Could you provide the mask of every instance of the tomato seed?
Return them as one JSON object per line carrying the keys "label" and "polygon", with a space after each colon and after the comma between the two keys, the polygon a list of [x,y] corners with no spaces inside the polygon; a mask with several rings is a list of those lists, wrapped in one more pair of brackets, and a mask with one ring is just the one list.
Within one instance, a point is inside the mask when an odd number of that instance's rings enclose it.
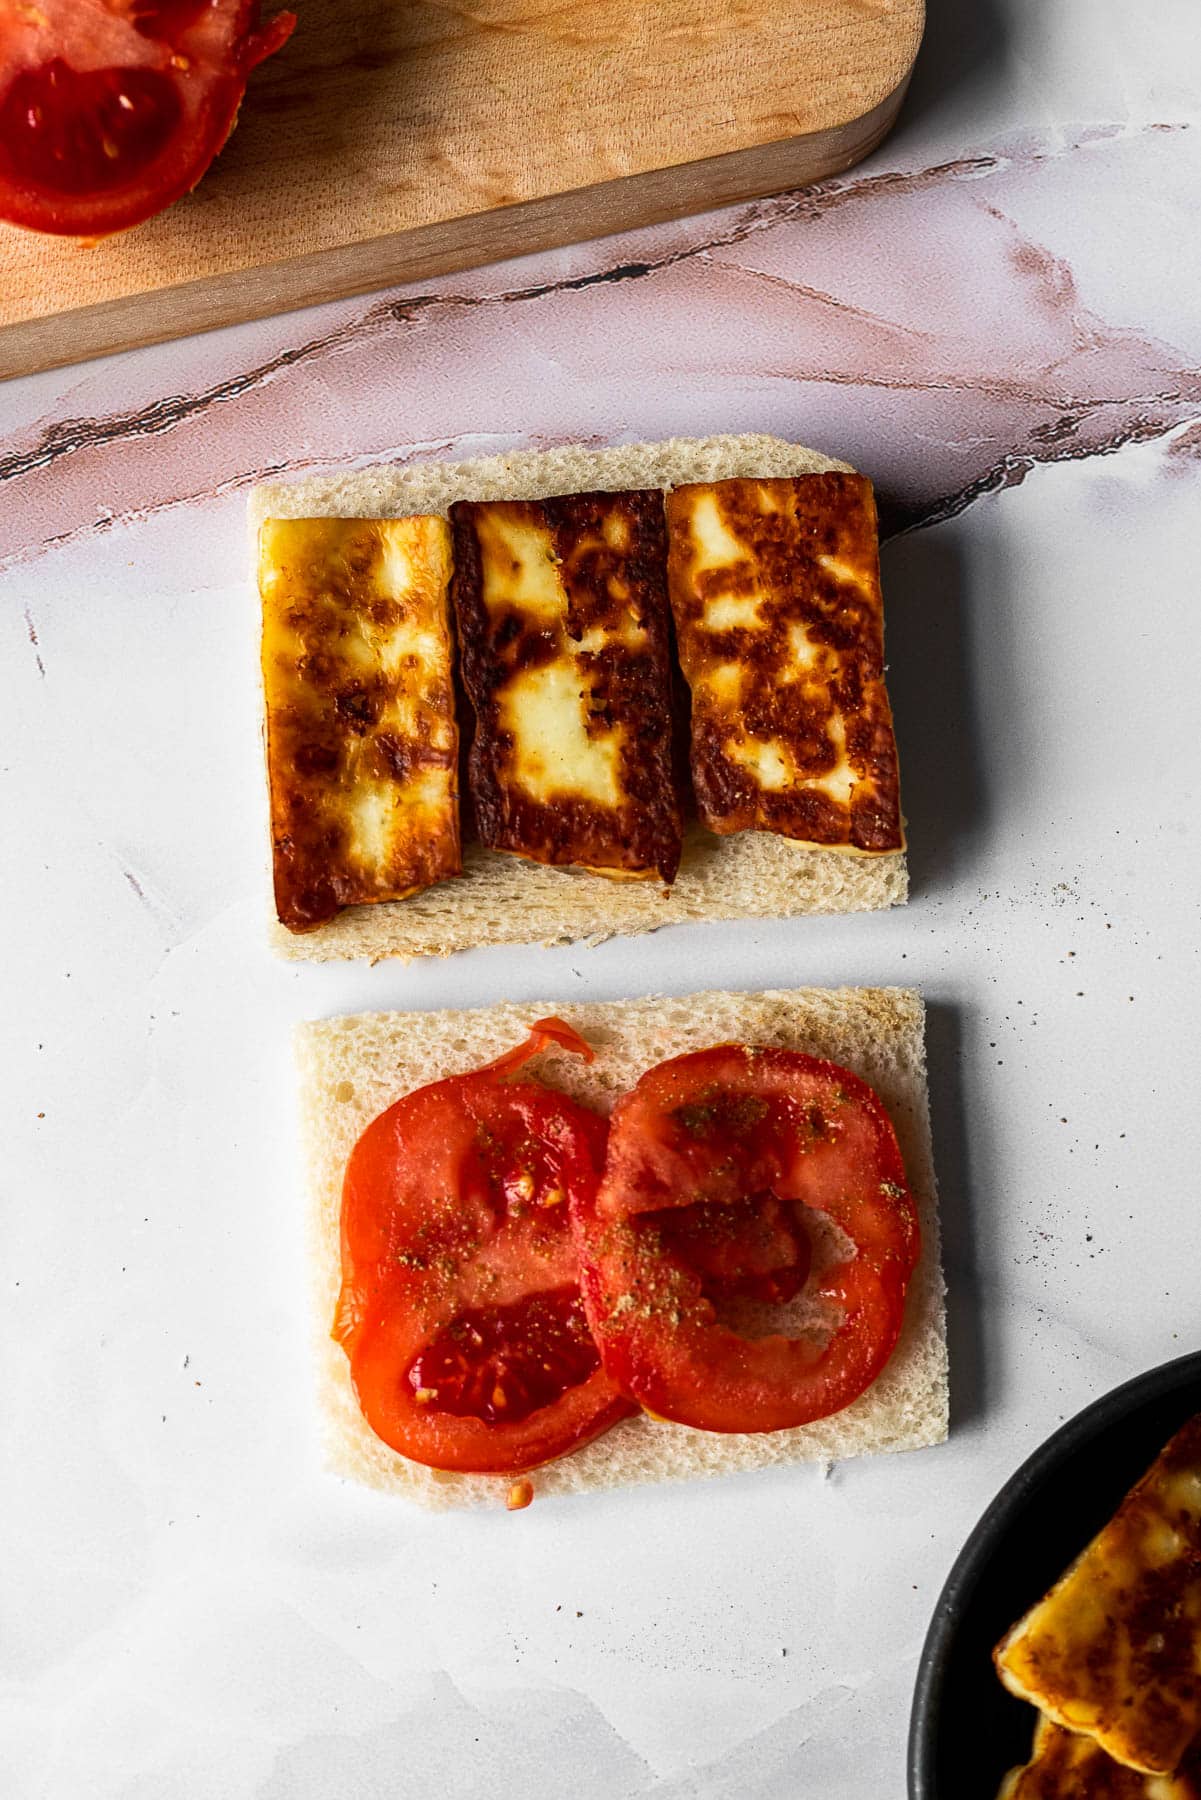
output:
{"label": "tomato seed", "polygon": [[572,1388],[588,1380],[599,1367],[599,1355],[585,1319],[579,1290],[571,1286],[530,1295],[506,1307],[478,1308],[457,1317],[421,1350],[407,1370],[407,1381],[414,1398],[433,1389],[439,1412],[480,1418],[489,1424],[502,1417],[507,1424],[519,1423]]}

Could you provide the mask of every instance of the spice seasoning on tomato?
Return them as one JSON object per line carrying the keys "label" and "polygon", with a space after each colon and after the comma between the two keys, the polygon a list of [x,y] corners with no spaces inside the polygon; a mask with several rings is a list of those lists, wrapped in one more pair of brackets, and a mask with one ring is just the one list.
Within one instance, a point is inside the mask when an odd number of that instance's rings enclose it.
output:
{"label": "spice seasoning on tomato", "polygon": [[[810,1422],[848,1406],[880,1374],[897,1342],[908,1281],[920,1251],[917,1221],[892,1123],[876,1093],[845,1068],[792,1051],[724,1045],[660,1063],[617,1103],[611,1121],[603,1182],[594,1196],[581,1189],[572,1203],[585,1306],[606,1369],[624,1392],[655,1416],[718,1432],[772,1431]],[[745,1335],[723,1316],[731,1299],[786,1303],[805,1290],[834,1317],[825,1333]],[[841,1250],[812,1273],[810,1223],[816,1213],[837,1229]]]}
{"label": "spice seasoning on tomato", "polygon": [[588,1441],[633,1409],[604,1370],[583,1310],[569,1209],[593,1202],[603,1163],[607,1122],[568,1097],[518,1075],[527,1060],[552,1044],[592,1059],[588,1044],[558,1019],[536,1023],[527,1041],[484,1068],[438,1082],[405,1096],[370,1124],[353,1149],[343,1185],[342,1287],[333,1333],[350,1358],[352,1378],[364,1416],[383,1441],[414,1460],[445,1470],[510,1473],[535,1467]]}

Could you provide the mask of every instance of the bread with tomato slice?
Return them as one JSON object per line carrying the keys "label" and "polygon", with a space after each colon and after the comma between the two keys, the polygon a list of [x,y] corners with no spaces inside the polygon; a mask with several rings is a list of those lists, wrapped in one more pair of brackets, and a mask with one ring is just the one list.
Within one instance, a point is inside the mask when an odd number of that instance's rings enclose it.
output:
{"label": "bread with tomato slice", "polygon": [[[600,1436],[529,1474],[536,1495],[577,1492],[799,1462],[827,1463],[858,1454],[921,1448],[943,1441],[948,1431],[948,1401],[944,1295],[926,1093],[923,1003],[911,990],[842,988],[723,993],[569,1005],[553,1010],[596,1051],[592,1063],[552,1047],[541,1053],[535,1074],[547,1085],[604,1114],[653,1066],[688,1052],[733,1043],[800,1051],[846,1068],[875,1090],[891,1118],[917,1214],[922,1246],[907,1291],[899,1339],[885,1367],[863,1394],[844,1409],[810,1424],[757,1433],[698,1430],[641,1415],[621,1419]],[[468,1012],[363,1014],[304,1024],[296,1034],[303,1128],[310,1194],[309,1226],[319,1406],[327,1467],[338,1474],[433,1507],[503,1504],[511,1477],[440,1472],[403,1457],[370,1430],[358,1405],[347,1357],[330,1335],[342,1283],[341,1242],[343,1183],[349,1155],[368,1125],[403,1095],[449,1076],[477,1069],[519,1043],[547,1006],[507,1004]],[[804,1295],[790,1329],[805,1326]]]}
{"label": "bread with tomato slice", "polygon": [[[613,847],[589,852],[587,836],[570,857],[513,843],[494,830],[497,850],[483,847],[507,770],[493,768],[474,798],[478,832],[465,835],[459,865],[457,823],[445,822],[438,870],[429,874],[430,850],[388,841],[403,801],[371,761],[369,791],[353,796],[346,769],[379,757],[379,730],[352,716],[333,796],[303,792],[284,807],[285,773],[269,743],[277,904],[283,860],[302,858],[305,837],[370,847],[371,870],[302,871],[305,891],[345,884],[348,900],[320,891],[313,911],[272,918],[271,944],[282,957],[299,960],[410,958],[499,943],[594,941],[682,922],[877,910],[906,900],[907,876],[891,720],[884,690],[874,503],[869,484],[844,463],[779,438],[749,434],[595,449],[574,445],[456,464],[389,466],[257,486],[248,511],[264,596],[276,585],[298,521],[422,521],[456,512],[456,540],[471,538],[469,514],[490,509],[457,503],[512,502],[491,512],[523,514],[522,503],[552,496],[648,498],[648,490],[669,490],[667,575],[692,701],[692,759],[702,820],[686,825],[681,854],[672,800],[651,783],[645,825],[659,847],[639,847],[623,806],[616,837],[638,869],[594,869],[622,858]],[[820,642],[773,610],[769,630],[739,633],[736,660],[749,697],[741,707],[727,692],[729,632],[702,629],[712,579],[728,581],[717,600],[721,616],[748,604],[738,589],[776,565],[787,568],[783,583],[822,590]],[[289,679],[268,681],[268,712],[286,705],[288,729],[296,728],[294,610],[291,601],[264,641],[264,665]],[[523,747],[510,741],[528,721],[542,774],[548,725],[528,693],[514,691],[503,745],[510,761]],[[482,643],[464,667],[475,708],[493,706],[494,646]],[[325,662],[361,650],[358,629],[344,621],[319,650]],[[825,774],[793,780],[795,757],[817,744],[830,767]],[[824,475],[832,481],[801,507],[795,478]],[[500,520],[510,532],[538,535],[527,519]],[[320,605],[344,589],[321,578]],[[713,572],[716,554],[749,558]],[[412,781],[413,746],[406,743],[405,779]],[[621,648],[605,639],[606,669]],[[562,816],[579,814],[578,795]],[[394,598],[372,592],[370,606]]]}

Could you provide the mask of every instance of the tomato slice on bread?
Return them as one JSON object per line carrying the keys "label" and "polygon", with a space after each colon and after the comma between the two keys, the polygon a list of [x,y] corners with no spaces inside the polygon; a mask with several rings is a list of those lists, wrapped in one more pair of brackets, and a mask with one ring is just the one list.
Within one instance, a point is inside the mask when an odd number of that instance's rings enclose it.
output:
{"label": "tomato slice on bread", "polygon": [[[593,1196],[581,1187],[572,1203],[586,1311],[607,1371],[626,1394],[656,1416],[720,1433],[763,1432],[801,1425],[841,1410],[866,1389],[886,1365],[900,1331],[906,1288],[920,1248],[917,1220],[892,1124],[879,1098],[863,1081],[839,1066],[788,1050],[725,1045],[668,1060],[647,1072],[613,1109],[603,1182]],[[802,1330],[791,1336],[775,1313],[752,1331],[745,1321],[746,1302],[789,1303],[799,1296],[807,1311]]]}
{"label": "tomato slice on bread", "polygon": [[442,1470],[510,1473],[533,1468],[588,1441],[633,1410],[604,1369],[584,1313],[569,1212],[592,1204],[603,1167],[606,1121],[563,1094],[518,1077],[525,1062],[552,1043],[592,1059],[588,1044],[559,1020],[536,1023],[527,1041],[484,1068],[434,1083],[402,1098],[369,1125],[352,1150],[343,1184],[342,1285],[333,1334],[346,1351],[363,1415],[380,1438],[407,1457]]}
{"label": "tomato slice on bread", "polygon": [[0,6],[0,218],[30,229],[95,238],[136,225],[194,188],[231,133],[251,69],[285,43],[296,20],[283,11],[261,25],[259,0],[21,0]]}

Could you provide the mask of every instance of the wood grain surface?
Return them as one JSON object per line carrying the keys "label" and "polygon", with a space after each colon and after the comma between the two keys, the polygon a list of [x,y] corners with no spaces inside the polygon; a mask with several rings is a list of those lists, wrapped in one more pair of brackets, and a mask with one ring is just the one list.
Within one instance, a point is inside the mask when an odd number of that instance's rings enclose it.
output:
{"label": "wood grain surface", "polygon": [[0,375],[6,376],[652,222],[823,178],[850,166],[878,143],[893,121],[921,38],[922,0],[466,0],[293,0],[299,26],[283,52],[255,72],[236,134],[195,193],[139,228],[90,246],[0,227]]}

